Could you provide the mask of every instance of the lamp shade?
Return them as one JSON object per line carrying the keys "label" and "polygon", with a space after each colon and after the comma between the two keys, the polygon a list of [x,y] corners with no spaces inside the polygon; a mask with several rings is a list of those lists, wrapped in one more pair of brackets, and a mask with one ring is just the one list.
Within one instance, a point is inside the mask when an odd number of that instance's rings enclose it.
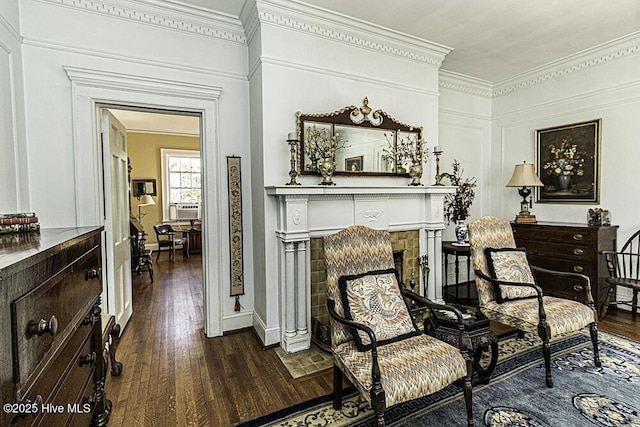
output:
{"label": "lamp shade", "polygon": [[515,165],[514,171],[512,176],[506,187],[540,187],[544,185],[540,180],[536,174],[534,168],[534,164],[528,164],[524,163]]}
{"label": "lamp shade", "polygon": [[151,195],[145,194],[146,195],[142,195],[140,199],[140,204],[139,202],[138,206],[143,206],[154,205],[156,204],[154,200]]}

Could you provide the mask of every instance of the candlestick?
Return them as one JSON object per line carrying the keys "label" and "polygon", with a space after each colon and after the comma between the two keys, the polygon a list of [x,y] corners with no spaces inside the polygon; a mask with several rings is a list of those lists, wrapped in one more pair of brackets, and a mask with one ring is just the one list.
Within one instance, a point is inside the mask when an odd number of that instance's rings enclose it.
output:
{"label": "candlestick", "polygon": [[299,150],[298,146],[297,133],[295,132],[290,132],[287,137],[287,142],[290,146],[290,164],[291,169],[289,173],[290,181],[285,185],[300,185],[296,180],[297,174],[298,176],[297,169],[298,156]]}

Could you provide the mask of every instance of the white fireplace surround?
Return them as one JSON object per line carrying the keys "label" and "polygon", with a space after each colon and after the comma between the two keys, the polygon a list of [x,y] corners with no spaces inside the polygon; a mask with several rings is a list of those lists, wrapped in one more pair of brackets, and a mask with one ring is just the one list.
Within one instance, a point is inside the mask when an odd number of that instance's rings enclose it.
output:
{"label": "white fireplace surround", "polygon": [[[276,235],[280,243],[279,272],[281,307],[281,347],[288,353],[309,349],[311,343],[310,324],[310,258],[308,243],[310,239],[334,233],[352,225],[362,225],[377,229],[385,229],[391,232],[398,231],[419,230],[419,243],[420,255],[428,255],[429,270],[427,297],[432,300],[442,302],[442,231],[445,227],[443,213],[445,195],[455,191],[455,187],[443,186],[397,186],[392,187],[283,185],[266,187],[267,194],[277,198],[278,204]],[[419,282],[420,294],[424,293],[423,283]]]}

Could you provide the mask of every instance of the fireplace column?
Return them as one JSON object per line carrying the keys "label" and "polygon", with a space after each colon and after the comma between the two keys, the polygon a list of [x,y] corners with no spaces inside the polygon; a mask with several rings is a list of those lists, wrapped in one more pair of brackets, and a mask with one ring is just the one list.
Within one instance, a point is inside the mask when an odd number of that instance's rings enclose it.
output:
{"label": "fireplace column", "polygon": [[308,277],[309,270],[307,244],[309,240],[309,231],[307,227],[307,208],[308,196],[288,195],[280,199],[279,209],[280,213],[281,229],[277,234],[282,246],[281,253],[284,259],[284,279],[281,287],[283,312],[282,321],[284,328],[281,341],[281,346],[286,352],[290,353],[308,349],[311,344],[308,322],[309,318],[309,303],[308,299],[310,284]]}

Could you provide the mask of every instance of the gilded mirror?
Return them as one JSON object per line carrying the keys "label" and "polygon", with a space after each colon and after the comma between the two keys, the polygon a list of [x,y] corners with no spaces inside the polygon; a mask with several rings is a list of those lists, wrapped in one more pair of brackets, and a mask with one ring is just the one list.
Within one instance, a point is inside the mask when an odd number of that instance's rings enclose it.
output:
{"label": "gilded mirror", "polygon": [[[399,141],[409,141],[416,144],[422,140],[422,128],[402,123],[380,109],[373,111],[368,105],[368,99],[364,98],[363,107],[349,106],[330,113],[310,114],[297,113],[297,135],[300,142],[299,151],[298,172],[303,175],[318,174],[318,162],[322,160],[323,155],[332,155],[336,166],[335,175],[344,175],[407,176],[408,165],[396,164],[396,152]],[[333,141],[333,149],[323,150],[322,143]]]}

